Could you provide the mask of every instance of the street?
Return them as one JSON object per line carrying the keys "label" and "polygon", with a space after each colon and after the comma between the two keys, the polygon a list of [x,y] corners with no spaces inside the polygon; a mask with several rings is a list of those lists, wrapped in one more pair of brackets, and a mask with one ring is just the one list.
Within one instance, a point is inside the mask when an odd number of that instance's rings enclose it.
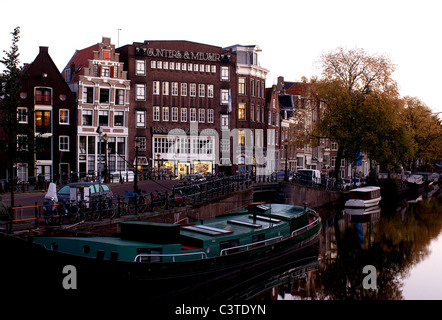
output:
{"label": "street", "polygon": [[[31,191],[33,192],[17,193],[14,194],[15,198],[14,202],[15,207],[22,206],[31,206],[36,204],[42,205],[44,201],[44,197],[46,193],[41,191]],[[177,185],[181,181],[176,179],[174,180],[144,180],[138,182],[138,187],[148,193],[157,191],[164,191],[172,188],[172,186]],[[108,184],[114,195],[119,195],[124,196],[127,191],[133,191],[134,182],[127,182],[122,184],[118,183],[114,183]],[[9,207],[11,202],[10,193],[1,194],[2,200]]]}

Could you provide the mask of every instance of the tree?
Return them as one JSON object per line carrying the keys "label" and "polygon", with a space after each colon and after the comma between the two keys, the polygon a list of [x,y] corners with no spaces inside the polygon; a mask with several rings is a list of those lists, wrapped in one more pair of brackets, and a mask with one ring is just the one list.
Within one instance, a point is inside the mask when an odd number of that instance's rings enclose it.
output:
{"label": "tree", "polygon": [[393,111],[395,102],[398,96],[397,82],[392,77],[396,67],[386,55],[370,55],[362,49],[345,50],[344,48],[339,48],[334,51],[324,54],[318,59],[322,70],[322,78],[315,82],[315,94],[323,103],[321,120],[318,125],[318,129],[321,134],[338,143],[339,147],[334,174],[337,179],[340,169],[341,159],[345,156],[349,161],[354,162],[358,159],[360,152],[368,152],[374,160],[390,158],[394,155],[387,155],[392,149],[395,131],[398,127]]}
{"label": "tree", "polygon": [[404,108],[401,114],[405,126],[409,131],[416,146],[416,151],[413,157],[409,157],[409,164],[412,169],[416,169],[417,160],[421,159],[426,162],[437,159],[442,153],[442,125],[441,121],[437,116],[437,114],[433,114],[430,108],[417,98],[414,97],[407,96],[403,98]]}
{"label": "tree", "polygon": [[[2,132],[0,142],[0,149],[7,155],[7,159],[10,176],[13,177],[14,170],[13,166],[18,157],[17,148],[17,131],[18,127],[17,112],[20,102],[19,98],[21,73],[19,65],[19,60],[18,43],[20,36],[20,27],[16,27],[12,33],[12,44],[9,52],[4,50],[5,56],[0,62],[5,66],[5,70],[3,72],[3,77],[5,84],[3,94],[3,99],[0,100],[0,127],[2,128]],[[14,179],[11,179],[11,206],[14,206]]]}

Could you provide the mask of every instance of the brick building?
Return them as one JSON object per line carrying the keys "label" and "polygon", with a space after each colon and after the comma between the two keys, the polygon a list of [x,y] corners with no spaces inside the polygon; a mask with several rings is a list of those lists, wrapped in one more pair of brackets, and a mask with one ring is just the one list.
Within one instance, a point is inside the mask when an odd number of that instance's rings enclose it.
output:
{"label": "brick building", "polygon": [[[251,168],[252,160],[245,148],[246,134],[244,129],[254,128],[256,122],[264,126],[265,90],[265,76],[268,72],[257,64],[259,48],[255,46],[233,46],[226,48],[186,41],[145,41],[141,43],[134,43],[117,49],[128,73],[132,88],[130,96],[131,110],[129,117],[129,149],[133,151],[135,138],[141,141],[138,156],[138,164],[143,171],[151,169],[154,173],[166,172],[176,176],[192,173],[214,173],[218,172],[233,173]],[[253,106],[251,113],[259,113],[258,122],[248,114]]]}
{"label": "brick building", "polygon": [[[66,84],[49,54],[48,47],[40,46],[39,53],[33,62],[25,65],[22,71],[23,76],[20,82],[20,97],[21,105],[17,111],[18,126],[16,139],[17,143],[17,151],[27,153],[27,161],[16,163],[14,175],[20,181],[28,181],[33,182],[38,176],[47,181],[56,181],[61,178],[67,179],[69,174],[75,167],[75,140],[76,132],[75,95]],[[7,170],[5,161],[1,161],[1,178],[10,179],[10,174]]]}
{"label": "brick building", "polygon": [[128,146],[130,111],[129,97],[130,91],[130,82],[127,78],[127,72],[123,70],[123,63],[119,61],[119,56],[109,38],[103,37],[101,42],[81,50],[77,50],[64,69],[62,74],[73,91],[77,93],[77,127],[78,133],[76,141],[78,147],[77,168],[80,177],[93,174],[105,176],[105,172],[123,172],[134,169],[129,161]]}

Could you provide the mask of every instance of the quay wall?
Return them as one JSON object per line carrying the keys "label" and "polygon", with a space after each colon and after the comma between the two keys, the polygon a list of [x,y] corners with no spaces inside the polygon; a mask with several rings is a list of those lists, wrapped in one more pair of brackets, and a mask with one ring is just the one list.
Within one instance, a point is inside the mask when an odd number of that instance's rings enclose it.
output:
{"label": "quay wall", "polygon": [[284,200],[283,203],[292,205],[303,206],[305,203],[307,207],[315,209],[321,207],[330,203],[336,202],[342,199],[343,195],[340,191],[334,191],[326,190],[305,186],[290,183],[286,182],[280,182],[280,193]]}
{"label": "quay wall", "polygon": [[[257,193],[252,188],[244,190],[238,191],[225,196],[214,199],[206,203],[189,207],[179,207],[168,210],[155,209],[154,211],[136,215],[126,216],[117,219],[109,220],[108,219],[98,222],[92,222],[83,226],[79,226],[76,230],[82,233],[85,232],[102,235],[111,235],[120,232],[120,223],[126,221],[144,221],[170,223],[192,223],[201,220],[209,219],[228,212],[237,210],[245,206],[249,203],[255,201],[265,200],[262,194]],[[306,203],[307,207],[315,209],[330,203],[338,201],[343,198],[340,192],[318,189],[284,182],[280,182],[278,189],[273,193],[271,201],[288,204],[302,206]]]}
{"label": "quay wall", "polygon": [[120,232],[120,223],[126,221],[143,221],[169,223],[176,223],[180,222],[187,223],[192,223],[201,220],[209,219],[228,212],[237,210],[244,207],[249,203],[253,201],[253,189],[246,189],[213,200],[201,205],[196,205],[192,207],[178,207],[168,210],[155,209],[153,212],[146,212],[142,214],[126,216],[116,219],[96,222],[77,228],[77,231],[84,232],[88,232],[101,235],[111,235]]}

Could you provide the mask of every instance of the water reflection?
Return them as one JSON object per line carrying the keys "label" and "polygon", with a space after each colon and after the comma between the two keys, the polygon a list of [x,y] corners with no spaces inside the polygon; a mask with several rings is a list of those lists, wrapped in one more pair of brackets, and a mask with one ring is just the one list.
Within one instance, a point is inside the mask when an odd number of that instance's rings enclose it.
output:
{"label": "water reflection", "polygon": [[[433,255],[442,256],[442,246],[432,246],[433,253],[429,248],[432,240],[436,240],[442,229],[442,197],[436,195],[430,198],[419,201],[404,201],[396,205],[380,208],[376,208],[366,215],[353,215],[346,211],[330,210],[323,209],[319,211],[323,221],[318,259],[316,266],[308,266],[287,272],[278,278],[281,282],[276,285],[269,282],[266,286],[272,288],[253,295],[253,299],[332,299],[345,300],[378,299],[386,300],[397,299],[407,299],[402,290],[410,277],[410,273],[417,272],[416,265]],[[363,267],[370,264],[376,268],[376,289],[363,289],[363,282],[367,274],[363,273]],[[437,272],[437,266],[418,271],[421,272]],[[425,287],[411,289],[407,285],[407,292],[418,290],[426,290]],[[440,287],[442,282],[435,286]]]}

